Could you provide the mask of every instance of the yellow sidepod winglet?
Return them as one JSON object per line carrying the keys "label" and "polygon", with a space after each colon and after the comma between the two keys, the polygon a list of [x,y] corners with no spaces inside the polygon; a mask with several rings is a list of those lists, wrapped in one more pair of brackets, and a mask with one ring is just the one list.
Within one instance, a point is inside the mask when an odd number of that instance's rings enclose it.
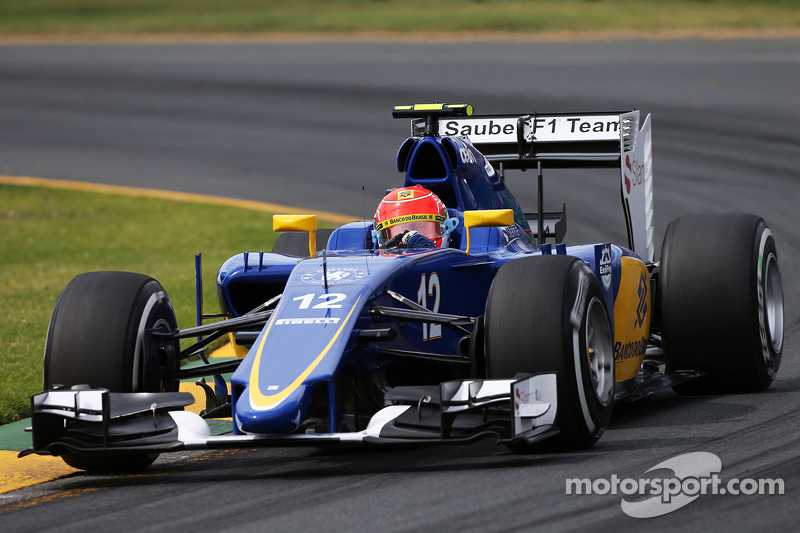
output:
{"label": "yellow sidepod winglet", "polygon": [[309,257],[316,257],[316,242],[317,220],[316,215],[273,215],[273,231],[277,232],[290,231],[299,231],[308,232],[309,236]]}
{"label": "yellow sidepod winglet", "polygon": [[475,227],[504,227],[514,225],[514,212],[510,209],[499,209],[497,210],[464,211],[464,224],[467,237],[467,242],[466,253],[469,254],[471,245],[470,238],[470,228]]}
{"label": "yellow sidepod winglet", "polygon": [[359,296],[342,324],[322,351],[296,379],[288,386],[276,394],[267,396],[262,393],[259,386],[259,371],[265,343],[275,320],[270,320],[269,325],[259,345],[251,371],[249,383],[250,399],[252,407],[256,409],[268,409],[277,405],[298,388],[323,359],[349,322],[351,316],[355,310],[359,308],[359,303],[361,296]]}
{"label": "yellow sidepod winglet", "polygon": [[249,351],[247,347],[237,344],[233,332],[228,333],[229,343],[234,354],[237,359],[242,359],[246,356]]}

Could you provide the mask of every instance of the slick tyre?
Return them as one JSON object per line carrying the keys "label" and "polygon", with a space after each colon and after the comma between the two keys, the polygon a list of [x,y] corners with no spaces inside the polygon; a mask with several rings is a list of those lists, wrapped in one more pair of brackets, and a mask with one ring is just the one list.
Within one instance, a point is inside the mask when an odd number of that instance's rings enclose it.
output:
{"label": "slick tyre", "polygon": [[[164,380],[167,373],[178,368],[179,344],[177,340],[162,340],[150,333],[154,331],[172,332],[177,329],[175,314],[167,294],[158,282],[151,277],[127,272],[92,272],[77,276],[65,288],[56,305],[49,325],[44,356],[44,390],[60,385],[67,389],[77,385],[108,389],[113,392],[146,392],[177,391],[178,382]],[[102,471],[135,471],[145,468],[154,461],[158,454],[139,454],[108,457],[86,456],[66,452],[61,456],[67,464],[80,469]]]}
{"label": "slick tyre", "polygon": [[[612,331],[602,288],[592,270],[577,258],[557,255],[526,258],[509,262],[500,269],[493,282],[487,301],[485,320],[485,356],[487,377],[491,379],[509,379],[520,373],[534,374],[555,372],[557,376],[558,403],[555,423],[560,431],[559,437],[544,442],[547,449],[584,449],[593,446],[607,427],[611,415],[615,386]],[[517,452],[534,451],[529,446],[511,448]]]}
{"label": "slick tyre", "polygon": [[744,214],[713,214],[679,218],[668,226],[663,243],[660,280],[663,346],[670,371],[695,370],[706,375],[674,387],[679,394],[699,394],[758,391],[767,389],[774,379],[781,363],[784,323],[782,284],[775,242],[769,227],[760,217]]}

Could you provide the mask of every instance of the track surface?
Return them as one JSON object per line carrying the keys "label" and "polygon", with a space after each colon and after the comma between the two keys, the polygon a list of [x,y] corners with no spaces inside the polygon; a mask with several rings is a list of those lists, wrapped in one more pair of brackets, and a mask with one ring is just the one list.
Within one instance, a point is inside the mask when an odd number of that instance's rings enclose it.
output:
{"label": "track surface", "polygon": [[[370,216],[385,188],[400,183],[393,158],[409,127],[390,118],[391,105],[433,101],[473,103],[479,113],[642,109],[653,114],[657,255],[667,222],[681,215],[742,210],[764,216],[776,237],[783,273],[787,316],[783,366],[772,388],[764,394],[683,398],[667,394],[617,409],[610,428],[597,446],[587,452],[517,457],[487,442],[467,447],[373,453],[333,453],[287,448],[211,455],[182,461],[161,461],[140,477],[101,477],[79,474],[5,495],[0,522],[7,531],[74,531],[124,529],[154,531],[208,527],[240,531],[403,531],[622,530],[797,530],[800,498],[800,275],[799,213],[800,113],[800,41],[698,41],[559,44],[368,44],[64,46],[0,47],[0,173],[134,185],[223,195]],[[566,478],[636,478],[661,461],[692,450],[715,453],[723,460],[722,479],[781,477],[787,487],[785,496],[706,496],[664,517],[638,521],[621,513],[619,495],[565,496]],[[625,242],[615,173],[546,173],[545,209],[569,204],[568,242],[611,240]],[[535,175],[516,173],[507,181],[525,208],[535,209]]]}

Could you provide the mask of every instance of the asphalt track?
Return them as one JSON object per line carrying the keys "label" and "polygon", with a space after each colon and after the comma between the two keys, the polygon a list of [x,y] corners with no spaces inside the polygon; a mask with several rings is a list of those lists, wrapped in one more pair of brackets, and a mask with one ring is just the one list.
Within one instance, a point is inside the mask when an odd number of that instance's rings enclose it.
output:
{"label": "asphalt track", "polygon": [[[433,101],[472,103],[480,113],[640,109],[653,115],[656,243],[671,219],[687,214],[738,211],[764,215],[776,237],[784,281],[787,337],[779,376],[767,393],[686,398],[665,394],[616,409],[612,425],[596,447],[585,452],[517,457],[487,442],[471,446],[369,453],[279,449],[162,459],[144,475],[124,477],[80,474],[8,493],[0,502],[0,524],[4,531],[183,530],[213,527],[221,531],[555,531],[586,530],[714,531],[797,530],[800,523],[800,359],[800,252],[797,166],[800,161],[800,40],[732,40],[724,41],[433,44],[349,43],[188,45],[0,46],[0,173],[115,184],[229,196],[361,216],[370,215],[385,188],[400,183],[393,158],[409,127],[390,118],[391,105]],[[707,495],[668,515],[644,520],[627,517],[620,509],[621,495],[565,495],[566,478],[639,478],[651,467],[678,454],[707,451],[722,458],[722,478],[782,478],[787,492],[781,496]],[[625,243],[616,174],[548,172],[545,181],[545,208],[569,205],[568,242],[608,240]],[[535,207],[536,189],[533,173],[508,175],[509,185],[526,208]]]}

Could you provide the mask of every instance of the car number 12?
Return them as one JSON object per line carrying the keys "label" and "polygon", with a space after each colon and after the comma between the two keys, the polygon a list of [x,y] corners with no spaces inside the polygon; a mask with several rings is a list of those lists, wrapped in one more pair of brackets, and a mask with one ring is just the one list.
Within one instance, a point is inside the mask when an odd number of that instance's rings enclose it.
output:
{"label": "car number 12", "polygon": [[[441,295],[441,287],[439,277],[437,273],[433,271],[430,275],[426,290],[426,275],[422,274],[419,288],[417,294],[417,303],[427,308],[427,296],[435,297],[432,311],[438,314]],[[442,328],[441,324],[432,324],[422,323],[423,341],[436,339],[442,337]]]}
{"label": "car number 12", "polygon": [[[314,309],[318,309],[341,308],[342,306],[337,303],[343,301],[346,297],[346,295],[341,293],[328,293],[317,296],[318,299],[325,299],[326,301],[317,304],[310,308]],[[308,309],[316,294],[311,293],[305,295],[293,298],[293,301],[301,301],[298,309]]]}

